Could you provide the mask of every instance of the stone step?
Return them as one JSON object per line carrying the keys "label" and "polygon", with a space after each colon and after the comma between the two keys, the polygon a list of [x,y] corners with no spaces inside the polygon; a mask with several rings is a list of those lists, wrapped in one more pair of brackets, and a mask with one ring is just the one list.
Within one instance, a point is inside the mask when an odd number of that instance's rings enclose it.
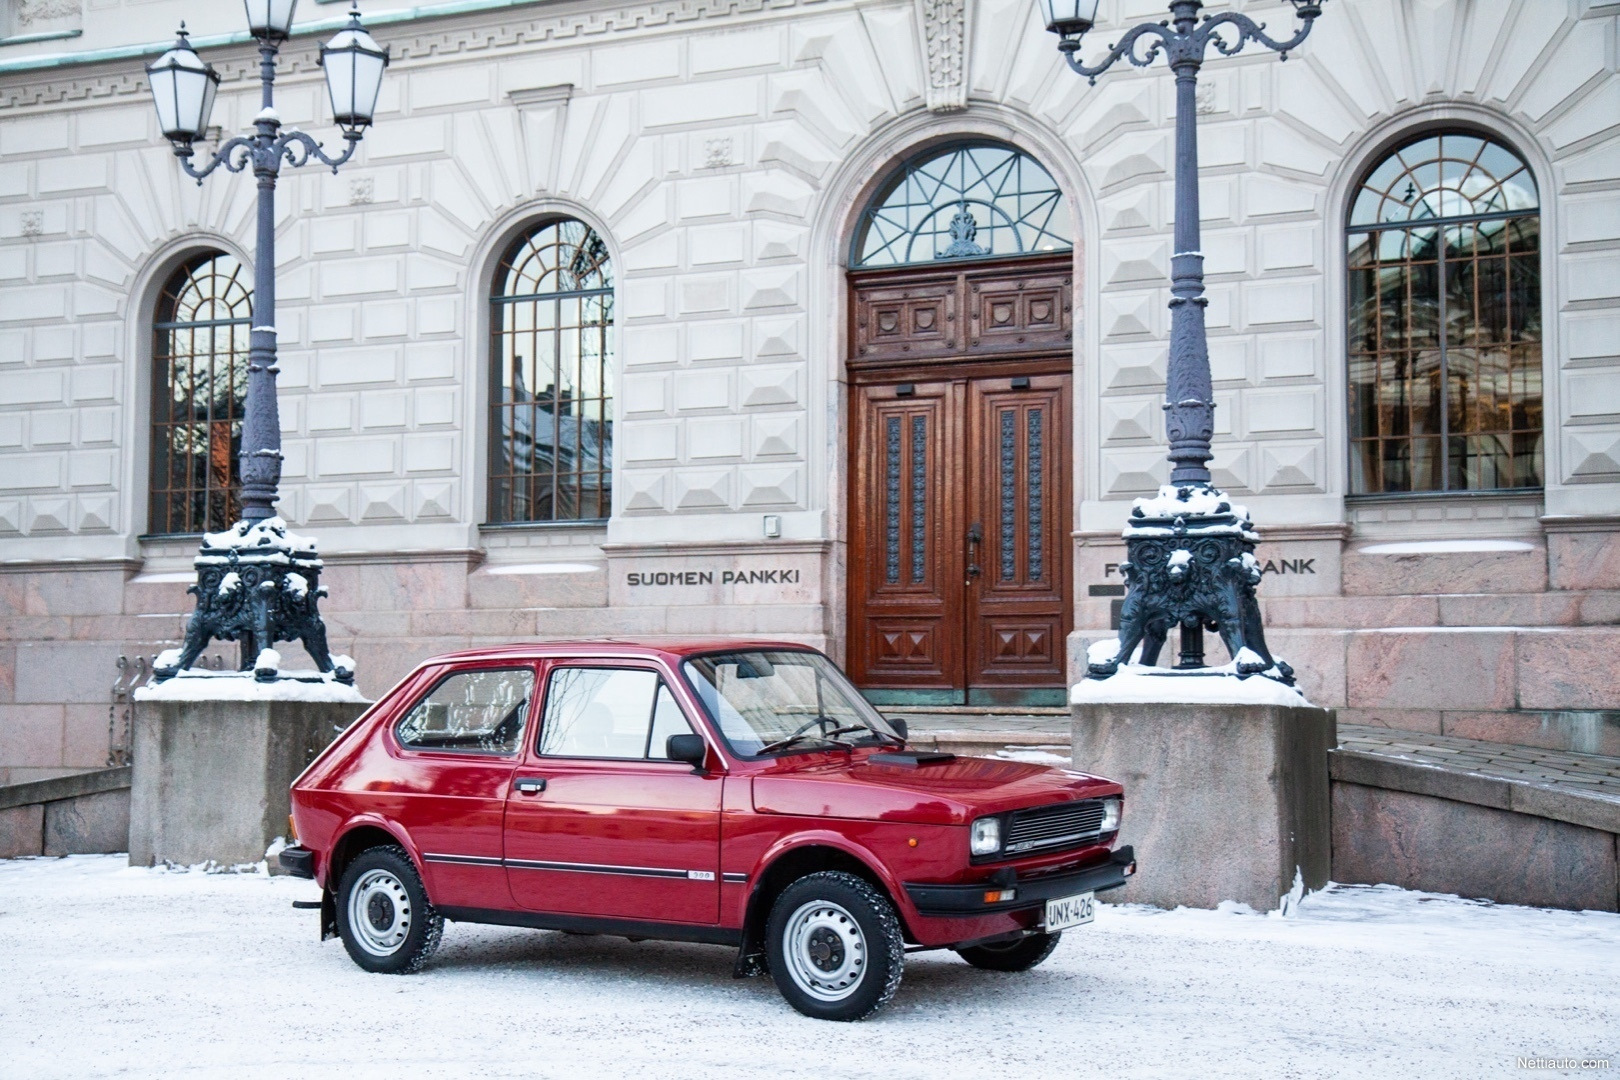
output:
{"label": "stone step", "polygon": [[1620,911],[1620,758],[1349,724],[1339,726],[1339,746],[1328,755],[1333,794],[1333,878],[1344,883],[1384,884],[1534,906]]}

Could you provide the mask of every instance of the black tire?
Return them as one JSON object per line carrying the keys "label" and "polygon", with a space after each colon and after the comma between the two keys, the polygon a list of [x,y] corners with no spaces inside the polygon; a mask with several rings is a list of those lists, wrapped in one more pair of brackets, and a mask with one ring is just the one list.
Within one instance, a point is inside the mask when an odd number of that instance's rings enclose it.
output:
{"label": "black tire", "polygon": [[970,965],[985,970],[1007,972],[1020,972],[1032,969],[1048,958],[1058,945],[1062,935],[1058,933],[1037,933],[1009,942],[954,949]]}
{"label": "black tire", "polygon": [[[428,899],[422,881],[407,853],[400,846],[379,846],[360,853],[343,872],[335,897],[338,932],[351,959],[360,967],[373,973],[404,974],[418,972],[440,945],[444,922]],[[355,916],[364,921],[356,925]]]}
{"label": "black tire", "polygon": [[904,942],[899,920],[892,904],[878,889],[854,874],[826,870],[802,877],[787,887],[775,900],[766,924],[766,946],[772,978],[785,999],[802,1014],[820,1020],[853,1021],[868,1018],[892,998],[901,981],[904,965]]}

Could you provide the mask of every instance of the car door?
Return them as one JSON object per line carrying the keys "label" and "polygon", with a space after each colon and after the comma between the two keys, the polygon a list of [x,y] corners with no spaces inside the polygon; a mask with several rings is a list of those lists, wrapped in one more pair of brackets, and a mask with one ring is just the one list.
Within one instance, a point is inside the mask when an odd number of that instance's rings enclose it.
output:
{"label": "car door", "polygon": [[512,895],[523,909],[658,922],[713,924],[718,922],[721,777],[663,757],[667,735],[695,731],[660,670],[648,662],[558,662],[549,667],[539,730],[514,778],[505,817],[505,864]]}
{"label": "car door", "polygon": [[466,668],[444,667],[394,726],[389,754],[397,759],[393,775],[370,784],[367,802],[405,827],[422,858],[427,891],[438,906],[505,910],[513,905],[501,861],[505,805],[511,778],[525,746],[537,676],[535,663],[523,663]]}

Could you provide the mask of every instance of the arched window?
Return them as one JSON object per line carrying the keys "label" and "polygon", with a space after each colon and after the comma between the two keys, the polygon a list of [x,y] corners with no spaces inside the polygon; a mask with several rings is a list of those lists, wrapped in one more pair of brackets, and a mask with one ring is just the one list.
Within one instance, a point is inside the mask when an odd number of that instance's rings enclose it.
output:
{"label": "arched window", "polygon": [[613,275],[607,246],[594,230],[576,219],[554,219],[540,224],[509,246],[496,271],[492,299],[491,477],[488,520],[504,523],[597,520],[610,517],[613,408]]}
{"label": "arched window", "polygon": [[1534,178],[1521,157],[1497,142],[1465,132],[1423,136],[1402,146],[1372,168],[1356,193],[1348,223],[1348,394],[1352,494],[1537,488],[1543,484],[1542,345],[1538,198]]}
{"label": "arched window", "polygon": [[153,379],[149,530],[155,534],[183,534],[222,530],[239,517],[239,461],[243,408],[247,385],[252,302],[248,271],[232,255],[212,250],[190,258],[171,276],[160,294],[154,318]]}
{"label": "arched window", "polygon": [[1011,146],[977,141],[934,150],[905,162],[875,194],[856,231],[850,266],[871,267],[933,262],[937,259],[982,258],[1067,250],[1073,247],[1067,206],[1055,180],[1039,163]]}

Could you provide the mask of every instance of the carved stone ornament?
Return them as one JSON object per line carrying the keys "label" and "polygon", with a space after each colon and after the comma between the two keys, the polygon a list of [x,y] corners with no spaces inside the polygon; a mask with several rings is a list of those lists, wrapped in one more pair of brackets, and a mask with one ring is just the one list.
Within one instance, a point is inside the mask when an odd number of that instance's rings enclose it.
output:
{"label": "carved stone ornament", "polygon": [[948,112],[965,109],[967,102],[967,65],[966,44],[967,0],[916,0],[919,25],[921,29],[926,73],[926,103],[929,111]]}
{"label": "carved stone ornament", "polygon": [[274,517],[255,522],[241,521],[223,533],[206,534],[195,564],[198,582],[187,590],[197,596],[197,607],[188,622],[183,647],[160,656],[153,674],[160,682],[190,668],[212,640],[240,641],[241,670],[253,670],[260,681],[274,681],[279,675],[273,649],[277,642],[300,640],[321,672],[330,672],[338,682],[353,684],[353,664],[347,657],[331,658],[317,604],[327,590],[318,584],[322,566],[314,541],[289,532],[281,518]]}
{"label": "carved stone ornament", "polygon": [[1295,682],[1292,668],[1271,655],[1265,642],[1256,589],[1263,572],[1253,553],[1259,538],[1244,507],[1232,504],[1223,492],[1207,485],[1163,486],[1155,499],[1137,499],[1124,531],[1128,560],[1119,566],[1128,586],[1121,613],[1118,654],[1110,660],[1088,664],[1090,678],[1108,678],[1142,645],[1141,665],[1155,666],[1170,629],[1182,628],[1182,668],[1202,667],[1202,632],[1217,631],[1232,658],[1231,670],[1240,677],[1263,676],[1290,686]]}

